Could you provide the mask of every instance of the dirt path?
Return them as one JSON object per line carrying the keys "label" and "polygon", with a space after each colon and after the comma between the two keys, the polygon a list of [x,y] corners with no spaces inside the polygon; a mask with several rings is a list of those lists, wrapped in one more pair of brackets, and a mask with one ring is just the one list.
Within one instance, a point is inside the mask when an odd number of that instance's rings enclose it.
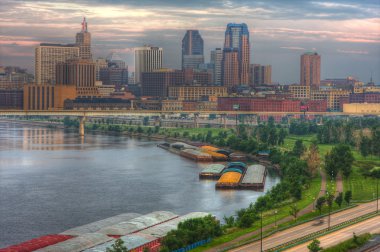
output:
{"label": "dirt path", "polygon": [[[217,252],[225,248],[233,245],[238,242],[260,233],[260,230],[256,230],[241,236],[231,241],[212,248],[211,248],[205,251],[209,252]],[[321,189],[319,193],[319,197],[323,196],[325,194],[326,186],[326,177],[325,173],[324,173],[321,168],[320,173],[322,179],[321,182]],[[315,202],[313,202],[299,212],[299,216],[303,215],[312,211],[313,211]],[[289,216],[277,221],[278,225],[293,220],[293,216]],[[273,223],[263,227],[263,231],[265,231],[274,227],[274,223]]]}

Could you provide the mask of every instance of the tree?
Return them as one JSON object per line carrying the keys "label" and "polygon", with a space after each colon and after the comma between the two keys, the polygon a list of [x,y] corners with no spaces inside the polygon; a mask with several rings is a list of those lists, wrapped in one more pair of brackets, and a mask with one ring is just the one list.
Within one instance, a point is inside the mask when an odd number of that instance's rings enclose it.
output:
{"label": "tree", "polygon": [[324,196],[322,196],[318,198],[316,203],[316,207],[319,211],[320,216],[322,211],[322,210],[324,203],[325,205],[326,199]]}
{"label": "tree", "polygon": [[343,193],[341,192],[340,191],[338,195],[335,199],[335,201],[340,208],[343,202]]}
{"label": "tree", "polygon": [[335,198],[333,194],[329,194],[325,197],[326,199],[326,203],[329,208],[330,212],[334,201],[334,197]]}
{"label": "tree", "polygon": [[302,140],[298,140],[300,139],[296,140],[295,145],[294,145],[292,153],[296,156],[299,157],[303,154],[306,148],[305,147],[303,144]]}
{"label": "tree", "polygon": [[309,170],[310,174],[313,176],[315,176],[319,167],[321,162],[319,152],[318,146],[316,142],[314,140],[309,147],[307,152],[304,154],[303,159],[306,160]]}
{"label": "tree", "polygon": [[324,248],[320,247],[320,241],[318,239],[314,239],[307,247],[308,248],[310,252],[318,252],[322,250]]}
{"label": "tree", "polygon": [[352,198],[352,191],[348,190],[350,191],[347,191],[345,192],[344,199],[347,204],[348,205],[349,205]]}
{"label": "tree", "polygon": [[297,206],[298,205],[294,204],[290,206],[290,210],[289,213],[294,217],[295,221],[297,221],[297,217],[300,210]]}
{"label": "tree", "polygon": [[124,245],[124,244],[123,240],[119,239],[117,239],[113,245],[112,244],[111,248],[107,248],[106,251],[107,252],[127,252],[128,250]]}
{"label": "tree", "polygon": [[371,139],[365,136],[363,137],[362,138],[360,144],[360,152],[363,157],[367,157],[370,153],[371,155],[371,143],[372,145]]}
{"label": "tree", "polygon": [[278,135],[278,143],[279,145],[283,145],[284,143],[284,141],[287,135],[287,131],[283,128],[281,128]]}
{"label": "tree", "polygon": [[234,216],[228,216],[230,217],[224,216],[223,218],[224,222],[225,220],[226,226],[227,227],[229,228],[234,226],[235,224],[235,220]]}
{"label": "tree", "polygon": [[352,164],[354,160],[354,158],[350,148],[348,145],[347,145],[340,144],[335,147],[333,147],[331,151],[326,154],[325,159],[325,167],[327,174],[328,174],[334,178],[335,178],[338,172],[338,171],[342,171],[343,175],[347,178],[351,174],[352,168]]}

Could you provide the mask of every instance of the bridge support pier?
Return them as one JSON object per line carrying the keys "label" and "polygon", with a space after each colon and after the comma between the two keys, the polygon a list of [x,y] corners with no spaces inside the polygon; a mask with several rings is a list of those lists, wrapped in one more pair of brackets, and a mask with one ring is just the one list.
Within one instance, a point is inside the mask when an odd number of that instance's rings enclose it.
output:
{"label": "bridge support pier", "polygon": [[199,126],[198,119],[199,115],[200,114],[196,113],[194,115],[194,128],[199,128]]}
{"label": "bridge support pier", "polygon": [[79,116],[79,134],[81,137],[85,135],[85,124],[86,118],[85,116],[81,116],[80,118]]}

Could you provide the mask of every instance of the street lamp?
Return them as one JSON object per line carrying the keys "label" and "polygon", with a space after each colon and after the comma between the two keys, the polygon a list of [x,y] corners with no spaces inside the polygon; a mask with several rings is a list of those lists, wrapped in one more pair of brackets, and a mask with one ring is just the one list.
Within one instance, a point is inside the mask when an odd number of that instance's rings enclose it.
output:
{"label": "street lamp", "polygon": [[263,229],[262,231],[263,225],[263,210],[261,210],[261,223],[260,234],[261,232],[260,237],[260,242],[261,240],[260,247],[260,252],[263,252]]}
{"label": "street lamp", "polygon": [[277,216],[278,210],[276,210],[278,209],[274,210],[275,218],[275,227],[277,230]]}

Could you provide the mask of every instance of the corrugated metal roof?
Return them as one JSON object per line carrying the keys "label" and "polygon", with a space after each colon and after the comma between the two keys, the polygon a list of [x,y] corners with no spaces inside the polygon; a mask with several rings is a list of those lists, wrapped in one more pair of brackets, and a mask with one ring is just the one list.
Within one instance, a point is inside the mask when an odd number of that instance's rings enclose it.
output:
{"label": "corrugated metal roof", "polygon": [[224,165],[220,164],[211,164],[206,167],[206,168],[201,171],[201,173],[213,173],[218,174],[222,172],[225,167]]}
{"label": "corrugated metal roof", "polygon": [[19,244],[10,246],[2,249],[0,249],[0,252],[18,252],[20,251],[25,252],[29,252],[49,246],[73,238],[73,236],[65,235],[61,235],[51,234],[53,235],[49,235],[43,236],[29,240]]}
{"label": "corrugated metal roof", "polygon": [[244,178],[243,178],[241,183],[244,184],[251,184],[262,183],[263,181],[266,168],[265,166],[261,165],[257,164],[259,165],[252,165],[247,168]]}
{"label": "corrugated metal roof", "polygon": [[78,236],[79,235],[83,234],[96,232],[105,227],[113,225],[121,222],[130,220],[137,217],[141,216],[141,214],[133,213],[126,213],[104,219],[84,225],[67,230],[61,233],[61,234]]}
{"label": "corrugated metal roof", "polygon": [[114,239],[106,235],[98,233],[90,233],[88,234],[84,234],[80,236],[61,242],[57,244],[46,247],[42,249],[36,250],[38,252],[79,252],[84,250],[95,246],[106,242]]}
{"label": "corrugated metal roof", "polygon": [[194,212],[190,213],[180,217],[161,224],[148,228],[139,232],[139,233],[146,234],[159,238],[164,237],[169,231],[177,229],[179,223],[189,219],[205,217],[209,215],[208,213],[202,212]]}
{"label": "corrugated metal roof", "polygon": [[[124,242],[124,246],[128,248],[128,250],[131,250],[153,241],[157,239],[156,237],[144,234],[136,233],[137,234],[133,234],[122,236],[119,238]],[[84,250],[84,252],[105,252],[107,248],[110,248],[114,243],[114,241],[111,241],[107,242],[89,249]]]}
{"label": "corrugated metal roof", "polygon": [[179,216],[171,212],[161,211],[158,211],[143,215],[136,218],[123,222],[121,222],[111,226],[100,229],[98,232],[109,235],[124,235],[132,233],[146,228],[169,220]]}

